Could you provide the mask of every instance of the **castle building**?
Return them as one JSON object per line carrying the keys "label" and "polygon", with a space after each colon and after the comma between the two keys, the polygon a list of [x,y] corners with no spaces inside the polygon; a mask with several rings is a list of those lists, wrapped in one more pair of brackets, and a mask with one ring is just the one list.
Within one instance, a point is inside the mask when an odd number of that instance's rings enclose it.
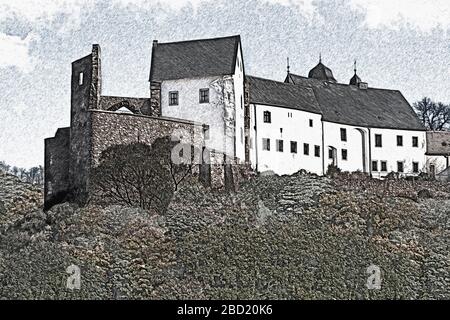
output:
{"label": "castle building", "polygon": [[[372,88],[357,75],[356,66],[349,84],[338,83],[331,70],[320,61],[305,77],[288,72],[283,82],[246,75],[240,35],[220,38],[164,43],[153,40],[150,74],[150,98],[134,98],[103,96],[101,90],[101,61],[100,46],[94,45],[91,54],[72,63],[71,106],[71,127],[58,129],[56,136],[45,140],[45,201],[47,207],[68,197],[80,203],[88,202],[90,189],[90,170],[99,163],[101,152],[115,144],[124,144],[139,141],[151,144],[158,137],[169,135],[181,130],[185,133],[179,136],[200,150],[207,150],[208,162],[199,164],[198,173],[202,180],[210,185],[232,184],[234,175],[227,163],[246,164],[257,172],[272,171],[278,174],[292,174],[302,169],[320,175],[325,174],[329,165],[334,165],[345,171],[361,171],[381,179],[390,172],[409,175],[445,169],[448,165],[448,152],[436,147],[432,133],[428,133],[400,91]],[[224,160],[222,170],[213,169],[210,164]],[[428,145],[434,146],[432,151],[426,149]]]}

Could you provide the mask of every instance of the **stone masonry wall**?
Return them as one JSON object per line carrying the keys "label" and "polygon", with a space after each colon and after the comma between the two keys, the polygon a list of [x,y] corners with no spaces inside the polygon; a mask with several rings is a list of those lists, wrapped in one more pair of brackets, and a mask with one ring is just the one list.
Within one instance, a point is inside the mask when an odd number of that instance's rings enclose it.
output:
{"label": "stone masonry wall", "polygon": [[149,115],[154,116],[161,116],[161,83],[152,81],[151,83],[150,81],[150,110]]}
{"label": "stone masonry wall", "polygon": [[150,112],[151,107],[149,98],[136,98],[128,97],[106,96],[101,96],[99,105],[98,109],[109,111],[115,111],[123,107],[124,107],[137,114],[151,115],[151,110]]}
{"label": "stone masonry wall", "polygon": [[44,176],[45,174],[44,195],[44,209],[51,207],[54,203],[58,203],[64,200],[70,191],[69,176],[70,152],[70,128],[61,128],[56,131],[55,137],[51,138],[45,139],[45,169]]}
{"label": "stone masonry wall", "polygon": [[183,143],[192,143],[201,151],[203,146],[203,137],[204,125],[177,119],[139,115],[106,111],[91,110],[92,128],[92,165],[97,166],[102,152],[111,146],[121,144],[129,144],[135,142],[141,142],[151,144],[159,137],[170,136],[174,133],[179,137]]}

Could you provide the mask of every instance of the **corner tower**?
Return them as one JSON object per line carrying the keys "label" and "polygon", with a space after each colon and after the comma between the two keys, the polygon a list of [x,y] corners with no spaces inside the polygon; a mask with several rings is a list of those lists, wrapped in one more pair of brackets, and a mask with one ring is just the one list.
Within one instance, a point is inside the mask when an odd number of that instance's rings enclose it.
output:
{"label": "corner tower", "polygon": [[91,135],[92,129],[89,109],[98,109],[101,92],[101,50],[99,45],[94,43],[91,54],[72,63],[71,90],[71,114],[70,137],[70,162],[69,169],[70,193],[75,200],[81,204],[86,203],[87,199],[89,184],[89,171],[91,160]]}

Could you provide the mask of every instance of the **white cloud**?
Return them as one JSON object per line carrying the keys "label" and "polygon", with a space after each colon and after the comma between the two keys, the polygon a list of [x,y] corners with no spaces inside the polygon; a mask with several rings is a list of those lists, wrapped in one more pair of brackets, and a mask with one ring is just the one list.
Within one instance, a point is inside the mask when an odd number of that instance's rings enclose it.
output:
{"label": "white cloud", "polygon": [[32,38],[31,33],[27,38],[23,39],[16,36],[11,36],[0,32],[0,68],[14,66],[25,72],[30,71],[34,65],[33,60],[29,54],[29,45]]}
{"label": "white cloud", "polygon": [[425,30],[433,28],[439,24],[444,27],[450,27],[450,0],[351,0],[352,6],[361,8],[367,12],[367,22],[370,27],[391,26],[397,22],[402,20],[417,26]]}

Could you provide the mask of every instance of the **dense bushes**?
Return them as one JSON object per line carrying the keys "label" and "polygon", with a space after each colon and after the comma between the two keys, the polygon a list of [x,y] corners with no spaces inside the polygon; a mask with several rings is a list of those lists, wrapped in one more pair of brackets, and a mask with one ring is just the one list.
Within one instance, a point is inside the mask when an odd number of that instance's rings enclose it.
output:
{"label": "dense bushes", "polygon": [[[450,298],[449,236],[450,232],[450,202],[443,193],[436,199],[413,199],[398,195],[395,186],[390,186],[391,193],[378,193],[380,183],[370,180],[360,181],[353,190],[351,177],[338,175],[334,180],[305,174],[290,176],[255,177],[243,184],[238,193],[212,192],[188,179],[174,194],[165,214],[161,215],[152,209],[147,210],[118,206],[100,207],[92,205],[82,209],[66,204],[56,206],[47,212],[33,211],[9,226],[0,237],[0,298],[96,298],[111,299],[142,298],[229,299],[233,298],[314,299],[395,299]],[[80,266],[82,273],[81,290],[73,292],[65,288],[67,266],[73,263]],[[367,268],[373,264],[380,266],[383,281],[380,290],[367,290]]]}

